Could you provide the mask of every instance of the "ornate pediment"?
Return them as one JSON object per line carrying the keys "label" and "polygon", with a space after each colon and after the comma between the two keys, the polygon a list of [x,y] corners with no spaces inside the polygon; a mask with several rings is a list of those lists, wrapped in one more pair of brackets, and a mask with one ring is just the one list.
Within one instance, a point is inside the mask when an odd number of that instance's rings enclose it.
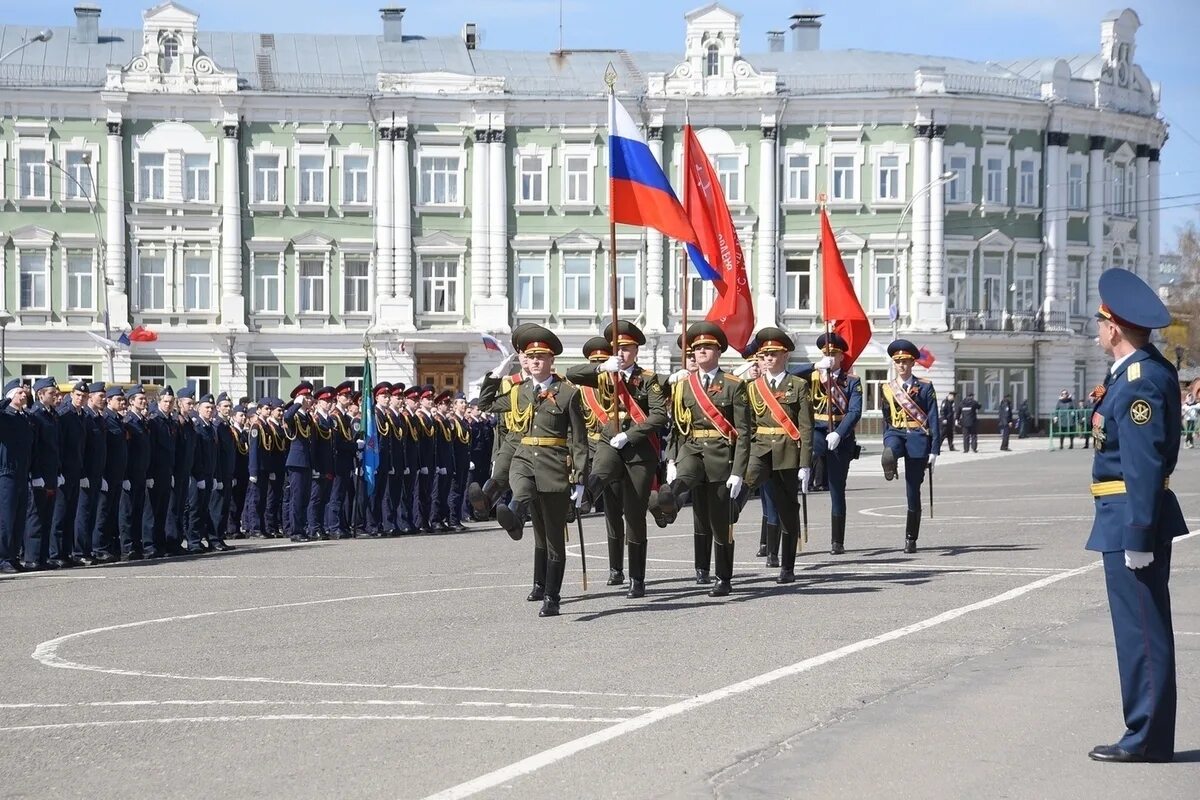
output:
{"label": "ornate pediment", "polygon": [[648,78],[648,95],[653,96],[759,96],[776,94],[777,79],[775,73],[761,73],[740,56],[740,15],[714,3],[686,14],[685,59],[668,73],[649,73]]}
{"label": "ornate pediment", "polygon": [[173,2],[166,2],[144,12],[142,51],[123,67],[108,67],[105,90],[152,93],[220,93],[237,92],[238,75],[220,69],[211,58],[199,49],[197,37],[197,14]]}
{"label": "ornate pediment", "polygon": [[294,250],[301,251],[327,251],[332,248],[333,243],[333,239],[317,231],[311,230],[292,238],[291,243]]}
{"label": "ornate pediment", "polygon": [[436,72],[392,73],[378,73],[378,87],[380,91],[401,94],[425,94],[448,95],[479,94],[502,94],[505,90],[505,78],[497,76],[483,76],[440,71]]}

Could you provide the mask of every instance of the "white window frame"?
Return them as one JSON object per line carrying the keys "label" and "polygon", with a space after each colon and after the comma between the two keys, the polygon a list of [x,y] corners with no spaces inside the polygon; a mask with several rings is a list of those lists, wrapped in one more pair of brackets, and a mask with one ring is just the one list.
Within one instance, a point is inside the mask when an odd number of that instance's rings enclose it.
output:
{"label": "white window frame", "polygon": [[1035,314],[1039,307],[1039,293],[1040,261],[1038,252],[1017,252],[1013,261],[1010,286],[1011,310],[1014,314]]}
{"label": "white window frame", "polygon": [[[549,172],[552,153],[548,148],[528,144],[514,149],[515,184],[514,191],[515,205],[519,207],[543,209],[549,207]],[[536,164],[526,162],[536,160]]]}
{"label": "white window frame", "polygon": [[[352,208],[370,208],[374,201],[373,183],[374,171],[374,155],[372,150],[354,144],[349,147],[340,149],[338,153],[339,181],[339,199],[341,207]],[[350,158],[366,158],[365,187],[365,200],[359,201],[351,199],[353,194],[348,199],[347,182],[351,174],[347,171],[346,160]]]}
{"label": "white window frame", "polygon": [[[596,315],[597,294],[596,261],[594,250],[561,250],[559,254],[559,264],[561,280],[559,307],[562,316],[571,316],[589,317]],[[578,299],[578,284],[585,279],[588,287],[588,303],[586,307],[569,307],[568,298]],[[576,259],[582,261],[586,267],[583,275],[567,275],[567,261]],[[576,290],[572,293],[571,284],[576,284]]]}
{"label": "white window frame", "polygon": [[[184,152],[181,157],[181,164],[182,178],[181,183],[182,199],[184,203],[203,204],[214,204],[215,173],[212,152]],[[201,173],[207,173],[207,193],[202,196],[199,190],[201,183],[199,177]],[[205,162],[203,167],[198,169],[188,164],[189,160],[201,160]],[[194,173],[197,177],[194,195],[188,187]]]}
{"label": "white window frame", "polygon": [[[250,207],[282,208],[285,204],[286,192],[285,174],[288,163],[288,151],[284,148],[273,147],[270,143],[266,143],[248,153],[249,166],[248,175]],[[260,195],[258,183],[259,162],[268,158],[277,158],[277,165],[273,168],[268,168],[263,172],[274,172],[277,197],[274,201]]]}
{"label": "white window frame", "polygon": [[996,412],[1004,395],[1005,379],[1005,370],[999,367],[987,367],[983,369],[981,392],[976,394],[976,399],[982,406],[981,411],[988,412]]}
{"label": "white window frame", "polygon": [[[328,249],[296,249],[295,254],[295,276],[294,283],[296,316],[307,318],[326,318],[332,315],[330,304],[330,253]],[[321,281],[320,301],[321,309],[310,308],[305,310],[302,306],[302,287],[306,280],[318,279]],[[303,267],[305,263],[319,262],[321,269],[320,275],[310,278],[303,275]]]}
{"label": "white window frame", "polygon": [[[1088,173],[1089,165],[1087,156],[1075,155],[1069,155],[1068,159],[1066,199],[1069,212],[1086,212],[1088,208],[1088,188],[1089,178]],[[1071,175],[1071,168],[1079,168],[1079,179],[1077,184]],[[1078,202],[1072,197],[1073,189],[1078,184]]]}
{"label": "white window frame", "polygon": [[712,42],[705,47],[703,65],[705,78],[721,76],[721,48],[719,42]]}
{"label": "white window frame", "polygon": [[[816,310],[817,287],[815,265],[815,253],[807,250],[793,250],[784,253],[779,274],[779,289],[780,309],[787,314],[813,314]],[[789,267],[791,262],[807,261],[808,266],[806,271],[796,273],[796,291],[792,291],[790,284],[792,273]],[[799,303],[801,275],[808,275],[808,304],[803,306]]]}
{"label": "white window frame", "polygon": [[[13,160],[15,172],[14,195],[18,203],[44,203],[50,201],[52,193],[52,176],[48,162],[52,157],[53,147],[43,139],[20,138],[13,141]],[[22,186],[24,179],[25,165],[22,164],[22,156],[27,153],[36,154],[28,165],[30,172],[40,172],[44,191],[40,193],[27,195],[22,192]],[[37,185],[37,178],[31,178],[31,189]]]}
{"label": "white window frame", "polygon": [[[96,308],[98,280],[97,282],[98,262],[97,249],[92,247],[66,246],[61,251],[63,263],[62,307],[64,311],[73,312],[94,312]],[[82,282],[79,272],[72,272],[71,267],[72,256],[86,256],[88,263],[87,280],[90,303],[86,305],[72,304],[72,290],[77,284]]]}
{"label": "white window frame", "polygon": [[[1010,262],[1010,252],[1005,250],[986,250],[982,252],[979,266],[980,280],[977,310],[989,313],[1008,311]],[[992,270],[998,265],[999,269],[998,274]]]}
{"label": "white window frame", "polygon": [[[975,149],[962,143],[957,143],[944,149],[943,172],[955,172],[957,176],[955,180],[948,182],[944,188],[946,206],[956,208],[969,207],[974,205],[973,181],[976,153]],[[961,159],[965,160],[965,166],[960,170],[952,166],[953,159]]]}
{"label": "white window frame", "polygon": [[[945,258],[945,276],[946,284],[945,288],[948,311],[964,313],[976,310],[976,305],[974,297],[974,252],[951,252],[947,251]],[[956,296],[952,290],[954,284],[952,279],[962,279],[964,288],[959,295],[964,303],[961,307],[953,302]]]}
{"label": "white window frame", "polygon": [[66,381],[73,384],[83,381],[92,382],[94,379],[96,369],[94,365],[81,363],[68,363],[66,367],[67,376]]}
{"label": "white window frame", "polygon": [[[590,208],[595,206],[597,154],[595,146],[591,144],[568,144],[561,145],[558,149],[558,153],[562,175],[561,196],[561,202],[562,206],[585,207]],[[581,158],[586,159],[586,191],[583,197],[571,198],[572,176],[579,173],[568,170],[568,161]]]}
{"label": "white window frame", "polygon": [[279,364],[252,364],[252,380],[253,396],[256,400],[268,397],[278,397],[280,389],[281,371]]}
{"label": "white window frame", "polygon": [[957,367],[955,370],[955,386],[958,391],[958,396],[960,400],[965,399],[970,394],[978,398],[979,367]]}
{"label": "white window frame", "polygon": [[1030,380],[1030,367],[1013,367],[1006,370],[1008,393],[1012,402],[1012,408],[1014,416],[1022,401],[1028,400],[1028,388]]}
{"label": "white window frame", "polygon": [[[1041,154],[1030,148],[1025,148],[1017,152],[1016,191],[1016,206],[1022,208],[1039,208],[1040,202]],[[1023,171],[1027,165],[1032,169],[1027,173]]]}
{"label": "white window frame", "polygon": [[[416,194],[418,206],[433,209],[465,209],[465,176],[466,154],[463,147],[423,145],[418,147],[414,162],[416,166],[417,188]],[[455,183],[455,196],[453,201],[433,202],[434,198],[429,196],[433,189],[432,183],[427,189],[425,178],[425,164],[436,159],[452,159],[456,159],[457,166],[455,170],[449,170],[442,174],[453,176]]]}
{"label": "white window frame", "polygon": [[[985,209],[1005,209],[1011,206],[1009,195],[1009,177],[1011,166],[1011,152],[1008,146],[992,144],[983,146],[981,156],[982,204]],[[1000,198],[989,197],[990,178],[989,161],[994,159],[1000,161],[999,182]]]}
{"label": "white window frame", "polygon": [[[643,281],[642,254],[640,250],[624,249],[618,246],[617,253],[617,281],[620,313],[636,315],[642,310]],[[602,308],[612,309],[611,283],[608,279],[602,282]],[[632,275],[630,275],[627,266],[632,258],[633,266]],[[628,285],[632,281],[632,297],[629,296],[630,289]],[[607,250],[603,256],[607,259],[608,255]]]}
{"label": "white window frame", "polygon": [[[549,251],[534,252],[526,250],[514,253],[513,306],[515,314],[549,314],[550,304],[550,284]],[[542,303],[538,306],[531,303],[537,293],[536,288],[539,283],[541,288]],[[530,285],[530,305],[524,305],[525,299],[523,286],[526,282]],[[539,269],[535,272],[523,275],[522,266],[535,266]]]}
{"label": "white window frame", "polygon": [[[908,193],[907,178],[910,148],[895,142],[889,142],[884,144],[871,147],[873,203],[877,206],[896,206],[903,207],[907,200]],[[888,170],[894,172],[894,194],[890,196],[883,194],[882,189],[884,167],[881,160],[895,157],[896,165]]]}
{"label": "white window frame", "polygon": [[[134,273],[135,281],[135,289],[134,296],[136,300],[135,307],[139,313],[167,313],[171,311],[172,287],[172,270],[173,266],[172,249],[167,245],[161,242],[146,242],[138,245],[136,249],[136,260]],[[162,302],[160,306],[143,306],[143,286],[144,276],[143,261],[148,258],[161,258],[162,262]]]}
{"label": "white window frame", "polygon": [[[60,175],[60,185],[59,198],[63,203],[76,202],[87,205],[89,198],[93,204],[97,202],[97,166],[99,155],[99,145],[88,143],[78,140],[60,144],[60,161],[64,170],[78,180],[84,174],[88,174],[89,182],[86,186],[90,193],[86,195],[80,192],[80,188],[69,178]],[[89,164],[71,165],[72,156],[89,155]],[[80,166],[84,169],[73,169],[73,166]]]}
{"label": "white window frame", "polygon": [[[178,301],[175,307],[184,313],[209,315],[213,313],[215,300],[218,293],[215,278],[215,249],[209,245],[191,243],[181,248],[180,267],[181,271]],[[206,263],[207,268],[204,274],[195,279],[196,299],[199,299],[205,288],[207,288],[207,306],[197,304],[193,306],[188,303],[188,294],[194,279],[189,272],[190,262],[198,262],[202,260]]]}
{"label": "white window frame", "polygon": [[[827,203],[832,206],[859,206],[863,205],[862,190],[862,172],[864,165],[864,157],[863,148],[859,141],[857,139],[850,141],[833,141],[827,145],[826,170]],[[837,162],[848,157],[852,157],[853,161],[850,185],[853,189],[853,197],[839,196],[835,193],[835,176],[839,169]]]}
{"label": "white window frame", "polygon": [[[820,148],[809,148],[804,142],[788,144],[784,150],[782,161],[782,193],[784,205],[813,205],[816,201],[816,180],[820,157]],[[803,193],[793,191],[793,176],[802,176],[807,180],[807,191]],[[791,162],[792,158],[807,158],[807,166],[793,168]]]}
{"label": "white window frame", "polygon": [[[889,314],[892,298],[892,289],[896,284],[898,278],[897,257],[891,252],[872,251],[872,260],[870,313],[879,314]],[[890,262],[890,268],[888,272],[880,272],[880,261]],[[897,292],[896,301],[899,304],[899,296]]]}
{"label": "white window frame", "polygon": [[151,385],[166,386],[166,365],[162,363],[137,363],[137,380],[140,385]]}
{"label": "white window frame", "polygon": [[724,153],[711,156],[712,165],[717,177],[728,205],[745,205],[745,189],[744,172],[739,155],[735,153]]}
{"label": "white window frame", "polygon": [[[136,168],[135,173],[137,202],[146,203],[165,202],[167,198],[168,153],[158,151],[138,150],[136,154]],[[152,168],[144,166],[144,158],[162,158],[161,173],[161,194],[155,197],[152,191],[154,182],[153,177],[143,173]]]}
{"label": "white window frame", "polygon": [[[252,250],[250,254],[250,280],[251,314],[255,316],[283,316],[285,302],[284,279],[285,268],[283,251]],[[260,295],[256,269],[260,259],[274,263],[274,279],[277,304],[275,308],[267,309],[260,309],[263,299]]]}
{"label": "white window frame", "polygon": [[300,365],[298,368],[298,381],[308,381],[318,388],[325,385],[326,367],[323,365]]}
{"label": "white window frame", "polygon": [[[294,200],[297,208],[308,209],[323,209],[330,207],[330,188],[329,184],[330,162],[330,153],[327,147],[316,145],[297,145],[294,150],[294,167],[292,171],[294,176]],[[314,159],[320,159],[319,169],[307,170],[302,168],[302,161],[308,161]],[[320,189],[320,198],[316,196],[313,185],[308,185],[310,177],[315,177]],[[312,192],[307,200],[303,198],[306,191]]]}
{"label": "white window frame", "polygon": [[[445,318],[461,317],[463,313],[464,255],[460,252],[447,252],[433,250],[425,252],[418,252],[417,261],[417,289],[415,298],[418,313],[423,316],[446,319]],[[434,310],[426,300],[426,283],[425,268],[427,264],[433,267],[440,265],[453,267],[453,276],[430,277],[428,280],[436,282],[449,301],[453,303],[453,307],[445,310]]]}
{"label": "white window frame", "polygon": [[[16,262],[17,272],[15,305],[19,311],[24,312],[50,311],[52,303],[51,270],[50,271],[51,247],[19,246],[16,249]],[[41,298],[44,302],[25,304],[22,295],[22,281],[26,274],[41,279]],[[35,260],[40,253],[41,259],[40,270],[25,271],[25,256]]]}
{"label": "white window frame", "polygon": [[1086,257],[1076,256],[1067,256],[1067,270],[1068,304],[1070,316],[1081,317],[1087,316],[1087,289],[1084,277],[1087,271]]}
{"label": "white window frame", "polygon": [[205,364],[186,364],[184,368],[184,384],[193,388],[197,399],[212,392],[212,366]]}
{"label": "white window frame", "polygon": [[[373,294],[372,287],[373,279],[372,259],[369,253],[341,252],[341,312],[343,316],[367,316],[371,314]],[[352,279],[356,287],[356,294],[361,294],[363,309],[350,309],[348,302],[349,293],[347,290]],[[351,278],[349,274],[348,268],[351,263],[365,265],[366,269],[365,275]]]}

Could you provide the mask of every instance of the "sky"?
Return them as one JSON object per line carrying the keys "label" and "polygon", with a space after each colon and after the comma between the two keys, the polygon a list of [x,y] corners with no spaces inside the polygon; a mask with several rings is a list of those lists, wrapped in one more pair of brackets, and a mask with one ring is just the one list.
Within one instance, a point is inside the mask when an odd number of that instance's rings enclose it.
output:
{"label": "sky", "polygon": [[[560,47],[559,18],[562,11],[562,43],[569,48],[621,48],[632,51],[683,52],[684,14],[706,4],[695,0],[406,0],[198,0],[187,0],[182,4],[199,14],[201,29],[285,33],[364,33],[380,31],[379,7],[406,6],[405,35],[456,36],[464,22],[476,22],[482,32],[482,48],[550,51]],[[868,0],[726,0],[725,7],[742,14],[742,52],[748,54],[766,50],[765,31],[786,29],[790,15],[806,8],[825,12],[820,45],[825,49],[861,49],[939,55],[984,61],[1100,52],[1100,19],[1121,4],[1106,0],[916,0],[881,2]],[[1161,113],[1170,126],[1170,139],[1163,151],[1161,173],[1162,249],[1174,249],[1178,227],[1188,220],[1200,221],[1200,15],[1199,0],[1137,0],[1130,5],[1142,19],[1134,59],[1162,89]],[[73,0],[0,0],[0,22],[32,25],[73,25]],[[155,4],[149,0],[97,0],[102,9],[101,27],[140,27],[142,11]]]}

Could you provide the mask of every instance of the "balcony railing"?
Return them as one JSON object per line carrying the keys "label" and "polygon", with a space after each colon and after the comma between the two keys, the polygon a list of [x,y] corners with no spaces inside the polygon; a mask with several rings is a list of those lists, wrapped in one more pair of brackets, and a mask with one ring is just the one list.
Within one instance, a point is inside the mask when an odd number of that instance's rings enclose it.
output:
{"label": "balcony railing", "polygon": [[974,309],[970,310],[956,310],[947,312],[947,326],[952,331],[1013,332],[1070,332],[1074,331],[1069,315],[1061,310],[1049,313],[1041,312],[1015,312],[1000,310]]}

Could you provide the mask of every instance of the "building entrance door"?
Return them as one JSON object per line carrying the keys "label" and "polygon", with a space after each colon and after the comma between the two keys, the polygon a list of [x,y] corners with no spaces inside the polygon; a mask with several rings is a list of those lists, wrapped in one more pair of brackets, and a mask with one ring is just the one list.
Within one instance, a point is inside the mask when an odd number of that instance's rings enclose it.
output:
{"label": "building entrance door", "polygon": [[432,385],[436,393],[448,389],[456,392],[462,390],[464,371],[464,357],[460,354],[430,354],[416,356],[416,372],[418,379],[422,385]]}

